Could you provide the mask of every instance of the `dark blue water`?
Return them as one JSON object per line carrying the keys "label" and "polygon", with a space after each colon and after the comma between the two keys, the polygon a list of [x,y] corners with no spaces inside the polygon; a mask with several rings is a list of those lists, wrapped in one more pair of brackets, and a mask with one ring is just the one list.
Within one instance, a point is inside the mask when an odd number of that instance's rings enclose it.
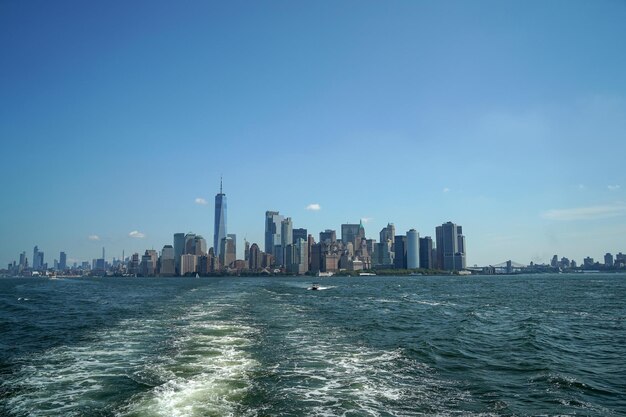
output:
{"label": "dark blue water", "polygon": [[375,416],[458,415],[558,415],[609,416],[626,415],[626,275],[591,274],[500,277],[384,277],[322,279],[322,291],[308,291],[309,278],[138,279],[0,279],[0,416],[285,416],[314,415]]}

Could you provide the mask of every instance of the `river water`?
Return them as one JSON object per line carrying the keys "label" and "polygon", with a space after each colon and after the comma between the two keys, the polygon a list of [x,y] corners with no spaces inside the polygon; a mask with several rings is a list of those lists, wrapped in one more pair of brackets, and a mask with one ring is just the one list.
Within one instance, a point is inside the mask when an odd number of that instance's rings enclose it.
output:
{"label": "river water", "polygon": [[424,416],[557,415],[626,416],[626,274],[566,274],[489,277],[394,277],[320,278],[321,291],[310,291],[311,278],[218,278],[0,279],[0,416]]}

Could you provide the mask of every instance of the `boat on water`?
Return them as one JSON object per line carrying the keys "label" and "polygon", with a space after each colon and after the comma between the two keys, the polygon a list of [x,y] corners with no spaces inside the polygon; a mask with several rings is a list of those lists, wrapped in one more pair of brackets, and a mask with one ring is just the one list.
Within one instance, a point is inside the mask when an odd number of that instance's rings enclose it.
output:
{"label": "boat on water", "polygon": [[319,290],[320,288],[319,284],[317,283],[312,283],[311,287],[309,287],[309,290]]}
{"label": "boat on water", "polygon": [[199,278],[199,274],[197,273],[196,272],[195,278]]}

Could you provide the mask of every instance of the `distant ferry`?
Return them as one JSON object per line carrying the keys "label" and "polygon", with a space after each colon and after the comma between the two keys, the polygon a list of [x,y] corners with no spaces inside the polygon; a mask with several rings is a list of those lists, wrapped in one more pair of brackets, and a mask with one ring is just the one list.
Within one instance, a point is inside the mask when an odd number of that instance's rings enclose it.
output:
{"label": "distant ferry", "polygon": [[319,277],[332,277],[333,275],[333,273],[331,272],[321,272],[321,271],[317,273],[318,278]]}
{"label": "distant ferry", "polygon": [[362,272],[358,274],[360,275],[358,276],[376,276],[376,274],[374,273],[366,272]]}

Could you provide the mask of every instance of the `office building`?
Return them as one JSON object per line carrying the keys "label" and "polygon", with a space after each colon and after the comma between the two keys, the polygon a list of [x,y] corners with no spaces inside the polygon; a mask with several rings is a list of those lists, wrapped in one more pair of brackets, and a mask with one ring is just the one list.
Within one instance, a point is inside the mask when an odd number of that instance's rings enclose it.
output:
{"label": "office building", "polygon": [[181,259],[180,257],[184,254],[185,250],[185,233],[174,233],[174,250],[175,268],[176,274],[180,274],[180,263]]}
{"label": "office building", "polygon": [[274,256],[274,262],[280,265],[282,262],[282,221],[284,220],[284,216],[280,215],[278,211],[266,211],[265,216],[265,252]]}
{"label": "office building", "polygon": [[407,236],[396,235],[394,239],[394,265],[395,269],[407,269]]}
{"label": "office building", "polygon": [[326,231],[320,232],[320,238],[319,243],[331,244],[336,242],[336,232],[337,231],[329,229],[324,230]]}
{"label": "office building", "polygon": [[236,234],[228,234],[227,237],[229,237],[232,241],[233,249],[232,249],[234,254],[235,260],[237,257],[237,239]]}
{"label": "office building", "polygon": [[223,239],[222,238],[221,244],[220,257],[219,255],[220,260],[220,264],[225,268],[229,268],[233,264],[236,259],[236,250],[235,241],[231,235],[229,235]]}
{"label": "office building", "polygon": [[389,241],[393,244],[395,235],[395,227],[393,223],[389,223],[386,227],[381,230],[380,235],[380,243],[385,243]]}
{"label": "office building", "polygon": [[32,269],[35,271],[39,271],[44,269],[44,252],[38,250],[38,246],[35,246],[33,250],[33,262]]}
{"label": "office building", "polygon": [[189,274],[195,274],[197,271],[197,256],[192,254],[182,254],[181,257],[181,266],[180,275],[183,276]]}
{"label": "office building", "polygon": [[465,238],[462,233],[462,227],[451,222],[447,222],[436,228],[437,260],[439,268],[450,271],[465,269],[466,265]]}
{"label": "office building", "polygon": [[353,247],[356,247],[356,239],[359,235],[359,231],[361,227],[362,229],[362,224],[341,224],[341,238],[344,248],[348,243],[352,243]]}
{"label": "office building", "polygon": [[193,233],[187,233],[185,236],[184,254],[191,254],[195,255],[195,246],[196,240],[195,242],[196,235]]}
{"label": "office building", "polygon": [[420,268],[427,269],[434,269],[432,254],[433,250],[433,245],[431,236],[427,236],[419,239],[419,250]]}
{"label": "office building", "polygon": [[172,245],[165,245],[162,250],[161,253],[160,267],[159,274],[162,276],[175,276],[176,272],[175,251]]}
{"label": "office building", "polygon": [[262,269],[262,263],[263,259],[262,254],[259,247],[255,242],[250,247],[248,257],[248,268],[252,271],[257,271]]}
{"label": "office building", "polygon": [[198,256],[202,256],[207,254],[207,244],[205,239],[200,235],[196,235],[194,239],[194,251],[193,253]]}
{"label": "office building", "polygon": [[414,229],[412,229],[407,232],[406,239],[406,265],[407,269],[416,269],[420,267],[419,244],[419,233]]}
{"label": "office building", "polygon": [[299,240],[297,239],[302,239],[306,241],[308,238],[308,233],[307,229],[301,228],[296,228],[298,229],[293,229],[292,234],[292,242],[296,242]]}
{"label": "office building", "polygon": [[65,271],[67,268],[67,257],[65,252],[60,252],[58,268],[61,271]]}
{"label": "office building", "polygon": [[288,264],[284,261],[285,254],[285,250],[287,246],[292,244],[293,223],[289,216],[281,221],[281,244],[280,259],[277,259],[277,264],[285,266]]}
{"label": "office building", "polygon": [[214,230],[214,246],[215,256],[220,256],[221,254],[220,250],[221,242],[227,235],[227,205],[226,196],[223,192],[222,184],[222,180],[220,177],[220,192],[215,197],[215,207]]}

